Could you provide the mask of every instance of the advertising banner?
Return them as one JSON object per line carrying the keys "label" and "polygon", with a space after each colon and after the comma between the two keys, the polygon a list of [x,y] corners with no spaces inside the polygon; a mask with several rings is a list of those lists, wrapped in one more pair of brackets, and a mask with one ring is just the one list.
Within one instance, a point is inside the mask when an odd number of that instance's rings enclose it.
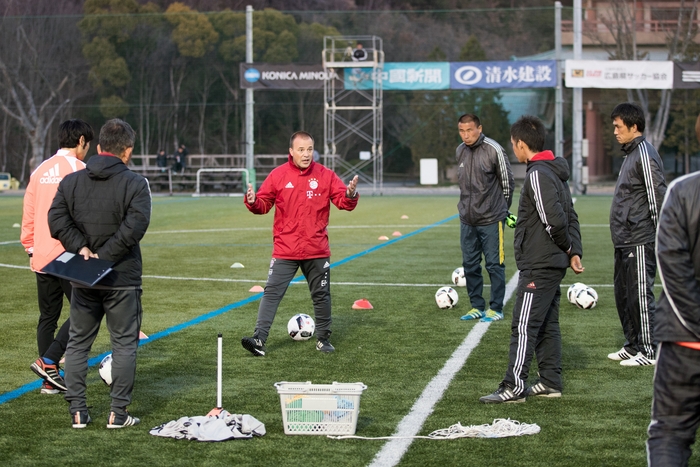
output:
{"label": "advertising banner", "polygon": [[451,79],[450,84],[450,89],[470,89],[474,88],[489,89],[547,88],[556,87],[556,60],[540,60],[538,61],[506,61],[484,62],[450,62]]}
{"label": "advertising banner", "polygon": [[[481,88],[490,89],[547,88],[556,87],[556,62],[552,60],[537,61],[459,62],[386,62],[379,73],[382,80],[382,87],[384,91],[401,90],[436,90]],[[241,89],[322,89],[325,79],[339,79],[346,90],[369,90],[373,89],[374,70],[370,67],[350,67],[331,70],[326,74],[321,65],[277,65],[261,63],[248,64],[240,63]]]}
{"label": "advertising banner", "polygon": [[[440,90],[449,89],[449,63],[445,62],[386,62],[381,72],[382,86],[383,90]],[[373,68],[346,68],[344,78],[345,89],[356,90],[369,90],[373,88]]]}
{"label": "advertising banner", "polygon": [[326,73],[321,65],[307,65],[289,64],[281,65],[275,64],[255,63],[251,64],[240,63],[240,89],[247,89],[290,90],[315,89],[323,89],[325,79],[338,79],[342,81],[342,69]]}
{"label": "advertising banner", "polygon": [[673,89],[673,62],[669,61],[612,61],[590,60],[566,60],[565,73],[565,79],[566,87],[573,88],[639,89]]}
{"label": "advertising banner", "polygon": [[700,88],[700,63],[696,62],[691,63],[674,63],[674,76],[673,89],[696,89]]}

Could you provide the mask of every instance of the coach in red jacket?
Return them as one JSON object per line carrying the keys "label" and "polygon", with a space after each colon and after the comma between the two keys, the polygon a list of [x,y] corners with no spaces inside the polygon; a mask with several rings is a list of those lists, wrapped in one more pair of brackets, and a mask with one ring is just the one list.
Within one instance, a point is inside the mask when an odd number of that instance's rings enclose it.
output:
{"label": "coach in red jacket", "polygon": [[264,356],[266,351],[265,343],[279,304],[296,272],[301,269],[308,283],[314,307],[317,340],[316,350],[329,353],[335,350],[329,341],[331,330],[330,253],[327,231],[331,202],[339,209],[351,211],[356,207],[359,196],[356,190],[358,176],[354,177],[347,185],[331,170],[313,161],[314,139],[308,132],[298,131],[291,136],[288,162],[274,169],[262,184],[256,195],[250,183],[244,201],[248,209],[255,214],[266,214],[276,205],[273,229],[273,253],[264,294],[259,307],[254,337],[242,337],[242,346],[256,356]]}

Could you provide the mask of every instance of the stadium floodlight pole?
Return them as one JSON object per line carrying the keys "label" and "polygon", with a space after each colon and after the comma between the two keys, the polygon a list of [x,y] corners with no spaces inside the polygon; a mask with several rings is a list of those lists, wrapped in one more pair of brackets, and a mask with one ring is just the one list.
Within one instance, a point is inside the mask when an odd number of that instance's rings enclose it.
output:
{"label": "stadium floodlight pole", "polygon": [[561,54],[562,56],[562,43],[561,20],[562,5],[560,1],[555,1],[555,50],[556,68],[557,79],[556,83],[555,114],[555,155],[558,157],[564,157],[563,148],[564,139],[563,134],[563,100]]}
{"label": "stadium floodlight pole", "polygon": [[[582,156],[583,122],[582,88],[578,87],[573,89],[573,116],[572,165],[573,194],[582,194]],[[582,0],[574,0],[574,34],[573,55],[574,60],[582,60]]]}
{"label": "stadium floodlight pole", "polygon": [[[253,89],[249,88],[246,91],[246,108],[245,129],[246,151],[246,168],[248,169],[249,179],[252,184],[254,189],[256,188],[256,180],[254,164],[254,106]],[[253,7],[249,4],[246,8],[246,63],[253,64]]]}

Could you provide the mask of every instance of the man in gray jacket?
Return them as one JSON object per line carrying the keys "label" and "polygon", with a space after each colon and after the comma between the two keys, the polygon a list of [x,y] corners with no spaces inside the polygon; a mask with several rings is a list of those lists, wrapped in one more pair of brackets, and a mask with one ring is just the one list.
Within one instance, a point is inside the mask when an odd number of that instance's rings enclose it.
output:
{"label": "man in gray jacket", "polygon": [[[460,236],[466,285],[472,308],[469,313],[461,317],[462,320],[480,319],[487,322],[503,319],[503,310],[506,281],[505,275],[503,227],[511,205],[514,186],[514,179],[508,158],[503,148],[497,142],[483,135],[479,117],[473,114],[463,114],[458,121],[458,130],[463,142],[456,150],[460,196],[458,207],[461,224]],[[483,295],[483,278],[481,266],[482,253],[491,283],[490,302],[487,310]]]}
{"label": "man in gray jacket", "polygon": [[610,228],[614,250],[614,289],[616,305],[626,341],[621,349],[608,355],[611,360],[619,361],[622,366],[642,366],[655,364],[655,343],[653,335],[653,323],[656,304],[653,290],[656,272],[655,237],[659,213],[666,189],[662,161],[656,150],[644,137],[645,121],[644,113],[639,105],[631,103],[623,103],[616,106],[611,115],[615,135],[625,154],[614,192],[610,214]]}
{"label": "man in gray jacket", "polygon": [[84,428],[90,421],[86,397],[86,380],[88,355],[104,316],[111,336],[113,361],[112,365],[111,408],[106,428],[121,428],[138,424],[139,419],[130,415],[125,408],[130,404],[135,377],[136,354],[142,317],[141,296],[142,259],[139,243],[149,226],[151,211],[151,195],[147,180],[127,168],[134,147],[135,133],[129,124],[119,119],[112,119],[103,126],[99,134],[98,154],[89,159],[85,169],[66,176],[61,182],[49,212],[48,219],[52,237],[61,241],[67,252],[78,254],[87,259],[93,257],[115,262],[111,272],[93,287],[84,287],[74,283],[71,302],[69,339],[66,351],[65,378],[67,390],[65,398],[69,403],[73,428]]}

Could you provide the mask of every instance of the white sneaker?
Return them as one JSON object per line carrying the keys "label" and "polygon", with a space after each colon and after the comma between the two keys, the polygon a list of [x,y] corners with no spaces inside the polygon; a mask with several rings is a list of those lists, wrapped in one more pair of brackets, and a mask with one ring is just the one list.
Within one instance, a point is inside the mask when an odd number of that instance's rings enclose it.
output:
{"label": "white sneaker", "polygon": [[619,351],[612,353],[608,354],[608,358],[615,361],[621,361],[628,360],[634,357],[635,357],[635,355],[631,355],[626,351],[624,347],[619,350]]}
{"label": "white sneaker", "polygon": [[645,357],[641,352],[629,359],[620,361],[620,365],[625,366],[642,366],[655,365],[657,360]]}

